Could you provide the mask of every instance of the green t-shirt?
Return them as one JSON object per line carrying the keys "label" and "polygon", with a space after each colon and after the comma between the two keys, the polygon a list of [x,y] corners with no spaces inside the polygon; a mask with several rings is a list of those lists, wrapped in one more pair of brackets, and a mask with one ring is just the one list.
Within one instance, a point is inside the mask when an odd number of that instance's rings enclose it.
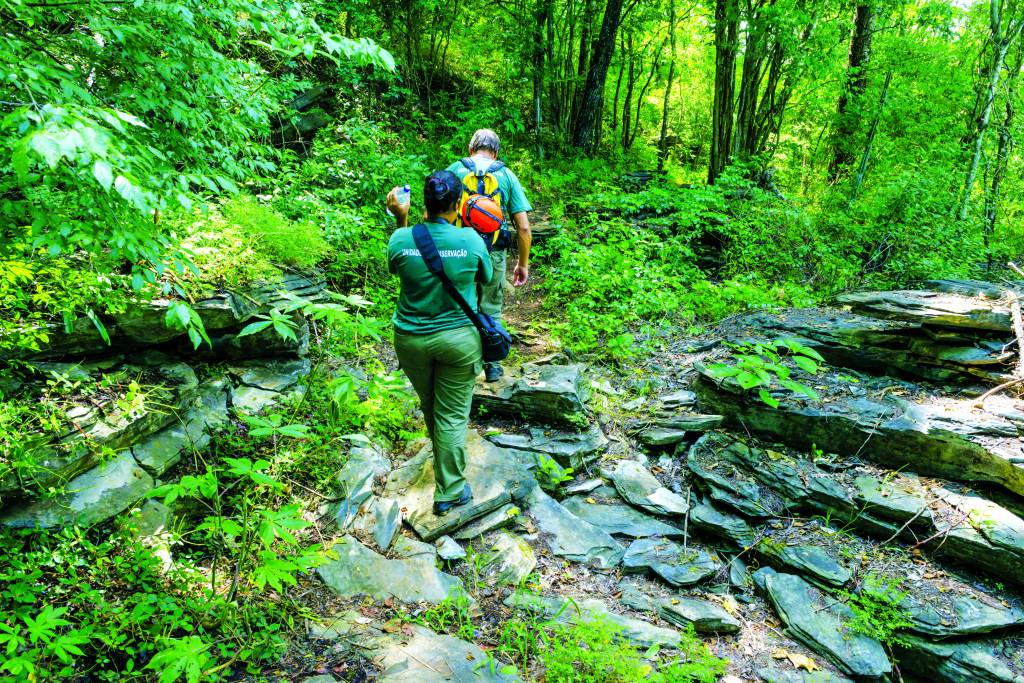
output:
{"label": "green t-shirt", "polygon": [[[443,289],[440,279],[429,271],[416,246],[411,227],[397,229],[391,236],[388,247],[389,270],[399,275],[401,282],[401,293],[393,320],[396,331],[412,334],[425,334],[473,325],[463,311]],[[486,246],[476,231],[461,229],[447,223],[426,222],[429,232],[440,254],[446,274],[473,309],[477,308],[476,282],[489,283],[493,274],[493,266]]]}
{"label": "green t-shirt", "polygon": [[[531,211],[532,207],[523,190],[521,183],[513,172],[507,166],[494,173],[505,202],[502,207],[508,221],[514,213]],[[446,169],[456,175],[461,181],[470,171],[460,161],[455,162]],[[478,155],[472,158],[481,168],[485,169],[494,161],[488,157]],[[510,224],[510,228],[515,226]]]}

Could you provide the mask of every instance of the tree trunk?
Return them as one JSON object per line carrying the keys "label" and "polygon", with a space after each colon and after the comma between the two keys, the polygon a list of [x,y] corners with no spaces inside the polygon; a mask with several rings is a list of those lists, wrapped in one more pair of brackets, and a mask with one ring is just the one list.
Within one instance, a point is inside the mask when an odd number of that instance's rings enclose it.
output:
{"label": "tree trunk", "polygon": [[635,114],[633,118],[633,123],[632,132],[624,148],[628,151],[633,145],[640,130],[641,114],[641,108],[648,90],[659,67],[661,54],[668,39],[666,39],[655,54],[647,79],[641,88],[636,101]]}
{"label": "tree trunk", "polygon": [[1021,18],[1011,18],[1004,35],[1002,28],[1002,22],[1000,0],[990,0],[991,60],[988,71],[985,93],[974,129],[974,134],[971,143],[972,147],[959,209],[957,217],[961,222],[967,218],[970,201],[970,195],[976,180],[984,142],[984,136],[989,124],[1001,73],[1006,55],[1012,43],[1019,35],[1024,22]]}
{"label": "tree trunk", "polygon": [[1024,43],[1018,43],[1017,53],[1008,68],[1008,75],[1004,119],[999,131],[998,147],[989,191],[985,199],[983,239],[987,255],[988,267],[990,271],[993,263],[992,239],[994,235],[997,223],[1001,185],[1007,171],[1009,156],[1015,143],[1011,133],[1015,115],[1015,104],[1018,94],[1018,77],[1024,62]]}
{"label": "tree trunk", "polygon": [[768,28],[760,17],[761,2],[756,5],[748,4],[746,36],[741,75],[740,89],[737,99],[731,154],[742,160],[751,157],[755,152],[757,106],[764,74],[763,67],[768,39]]}
{"label": "tree trunk", "polygon": [[860,162],[851,191],[851,201],[855,199],[859,194],[864,178],[869,160],[874,139],[876,135],[879,122],[886,103],[888,90],[894,73],[890,70],[886,75],[881,92],[878,108],[873,119],[866,139],[864,148]]}
{"label": "tree trunk", "polygon": [[621,145],[624,150],[626,149],[632,128],[632,113],[631,105],[634,86],[636,82],[635,69],[636,54],[634,48],[633,35],[629,34],[626,44],[629,62],[628,63],[627,83],[623,105],[622,116],[622,124]]}
{"label": "tree trunk", "polygon": [[708,183],[713,184],[727,165],[731,148],[734,105],[733,97],[735,88],[735,72],[738,38],[739,16],[738,0],[715,0],[715,85]]}
{"label": "tree trunk", "polygon": [[533,38],[533,94],[534,116],[534,134],[536,151],[540,159],[544,159],[544,152],[541,139],[542,131],[542,101],[544,77],[545,52],[544,29],[547,22],[552,0],[537,0]]}
{"label": "tree trunk", "polygon": [[613,100],[612,127],[613,132],[618,131],[619,123],[619,99],[621,86],[625,68],[625,53],[626,53],[624,41],[620,35],[620,53],[618,74],[616,82]]}
{"label": "tree trunk", "polygon": [[834,183],[853,162],[854,139],[861,126],[861,108],[858,103],[867,88],[867,70],[871,56],[872,35],[874,30],[875,16],[870,5],[858,5],[855,11],[854,26],[849,50],[846,83],[838,98],[837,109],[837,125],[833,142],[833,155],[829,168],[829,176]]}
{"label": "tree trunk", "polygon": [[663,98],[662,117],[658,149],[658,155],[657,170],[660,172],[664,170],[668,152],[667,141],[667,132],[670,107],[670,97],[673,84],[676,54],[675,32],[676,28],[675,11],[675,0],[670,0],[669,6],[670,12],[669,24],[670,46],[670,59],[668,76]]}
{"label": "tree trunk", "polygon": [[573,131],[572,143],[589,156],[596,152],[598,126],[607,74],[614,48],[622,10],[622,0],[608,0],[606,6],[600,31],[591,51],[591,61],[583,94],[580,115]]}

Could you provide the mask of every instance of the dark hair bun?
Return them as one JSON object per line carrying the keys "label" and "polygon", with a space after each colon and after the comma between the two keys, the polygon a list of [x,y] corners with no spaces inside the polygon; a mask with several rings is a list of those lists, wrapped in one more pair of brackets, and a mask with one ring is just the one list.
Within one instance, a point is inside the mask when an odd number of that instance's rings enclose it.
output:
{"label": "dark hair bun", "polygon": [[462,193],[461,182],[454,174],[448,171],[436,171],[426,178],[424,189],[424,202],[428,215],[434,216],[455,209]]}

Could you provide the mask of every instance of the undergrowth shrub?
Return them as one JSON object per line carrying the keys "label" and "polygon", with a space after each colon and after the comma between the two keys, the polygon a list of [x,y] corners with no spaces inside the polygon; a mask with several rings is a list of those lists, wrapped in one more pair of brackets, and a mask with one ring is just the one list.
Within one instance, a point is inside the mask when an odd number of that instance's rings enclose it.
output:
{"label": "undergrowth shrub", "polygon": [[[714,656],[693,633],[692,627],[683,632],[679,658],[655,666],[639,651],[622,638],[620,629],[606,619],[597,618],[574,625],[557,624],[552,627],[550,639],[539,655],[545,667],[545,680],[549,683],[633,683],[640,680],[649,683],[714,683],[725,671],[727,661]],[[649,654],[655,655],[658,649],[652,648]]]}
{"label": "undergrowth shrub", "polygon": [[329,252],[329,246],[323,237],[321,228],[310,220],[291,221],[279,214],[269,206],[261,203],[254,198],[246,196],[238,196],[225,203],[223,209],[226,220],[241,229],[246,236],[255,241],[257,249],[273,262],[287,266],[305,269],[311,268],[325,259]]}

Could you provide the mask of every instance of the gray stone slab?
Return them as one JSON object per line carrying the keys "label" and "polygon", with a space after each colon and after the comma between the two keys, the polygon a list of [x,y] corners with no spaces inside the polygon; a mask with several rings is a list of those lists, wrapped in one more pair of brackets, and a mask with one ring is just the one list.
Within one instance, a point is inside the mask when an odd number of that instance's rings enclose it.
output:
{"label": "gray stone slab", "polygon": [[573,426],[586,416],[585,404],[589,396],[588,381],[580,365],[534,365],[526,364],[520,369],[507,368],[504,376],[496,382],[478,382],[474,391],[473,406],[478,413],[504,415],[533,422],[546,422]]}
{"label": "gray stone slab", "polygon": [[653,536],[674,537],[683,537],[683,530],[649,516],[627,505],[609,505],[587,502],[586,496],[572,496],[563,501],[563,506],[576,516],[611,534],[628,536],[637,538]]}
{"label": "gray stone slab", "polygon": [[638,462],[631,460],[621,460],[611,472],[611,477],[618,492],[629,503],[653,513],[671,516],[681,516],[686,514],[688,507],[685,499],[667,489],[645,468]]}
{"label": "gray stone slab", "polygon": [[393,471],[389,476],[385,491],[386,495],[399,501],[406,514],[406,521],[423,540],[430,541],[444,535],[453,535],[454,531],[510,502],[512,493],[527,478],[533,479],[513,453],[499,448],[481,438],[475,430],[469,430],[466,443],[467,453],[465,476],[472,489],[473,499],[470,504],[453,508],[447,514],[439,516],[433,514],[434,475],[432,454],[428,447]]}
{"label": "gray stone slab", "polygon": [[573,624],[602,619],[621,629],[621,637],[636,647],[649,647],[656,645],[675,647],[679,645],[681,635],[674,629],[656,626],[643,620],[616,613],[610,610],[607,604],[598,599],[573,600],[559,596],[549,597],[518,591],[505,600],[504,604],[514,609],[533,612],[547,619],[554,619],[563,623]]}
{"label": "gray stone slab", "polygon": [[534,493],[529,512],[536,523],[538,529],[554,554],[572,561],[594,566],[601,569],[610,569],[618,565],[622,558],[623,549],[608,533],[577,517],[538,488]]}
{"label": "gray stone slab", "polygon": [[887,654],[879,642],[861,634],[850,631],[847,625],[853,618],[853,613],[845,604],[822,592],[796,575],[768,571],[762,574],[765,589],[774,608],[795,638],[831,661],[846,674],[871,681],[887,678],[892,670]]}
{"label": "gray stone slab", "polygon": [[719,558],[702,549],[685,549],[680,545],[662,538],[643,538],[635,541],[628,547],[623,558],[623,571],[630,573],[651,571],[673,586],[681,587],[697,584],[713,576],[722,567]]}
{"label": "gray stone slab", "polygon": [[509,503],[471,522],[453,533],[452,537],[457,540],[467,541],[476,539],[491,531],[508,526],[513,523],[519,514],[517,505]]}
{"label": "gray stone slab", "polygon": [[0,516],[0,524],[10,527],[57,527],[73,524],[88,526],[105,521],[122,512],[153,489],[153,478],[138,465],[129,451],[124,451],[112,459],[73,479],[65,486],[65,493],[50,499],[38,500],[23,506],[9,507]]}
{"label": "gray stone slab", "polygon": [[537,560],[532,547],[522,538],[506,532],[498,532],[493,541],[485,545],[481,553],[481,558],[483,573],[488,580],[503,584],[515,586],[521,584],[536,568]]}
{"label": "gray stone slab", "polygon": [[679,597],[660,602],[657,607],[659,615],[667,621],[682,628],[692,625],[697,633],[738,633],[741,627],[741,623],[721,607],[713,603],[707,601],[684,597]]}
{"label": "gray stone slab", "polygon": [[586,431],[580,432],[545,429],[534,427],[530,428],[528,434],[508,434],[504,433],[488,436],[487,439],[498,446],[548,455],[558,462],[561,466],[580,471],[588,464],[598,459],[601,453],[607,449],[608,441],[601,429],[596,425],[591,425]]}
{"label": "gray stone slab", "polygon": [[433,558],[417,557],[406,559],[390,560],[372,551],[353,537],[347,536],[331,548],[338,558],[330,560],[317,568],[317,573],[327,586],[341,597],[367,596],[375,600],[384,600],[392,598],[405,603],[414,603],[424,601],[436,604],[458,591],[464,591],[461,580],[440,571],[434,566]]}

